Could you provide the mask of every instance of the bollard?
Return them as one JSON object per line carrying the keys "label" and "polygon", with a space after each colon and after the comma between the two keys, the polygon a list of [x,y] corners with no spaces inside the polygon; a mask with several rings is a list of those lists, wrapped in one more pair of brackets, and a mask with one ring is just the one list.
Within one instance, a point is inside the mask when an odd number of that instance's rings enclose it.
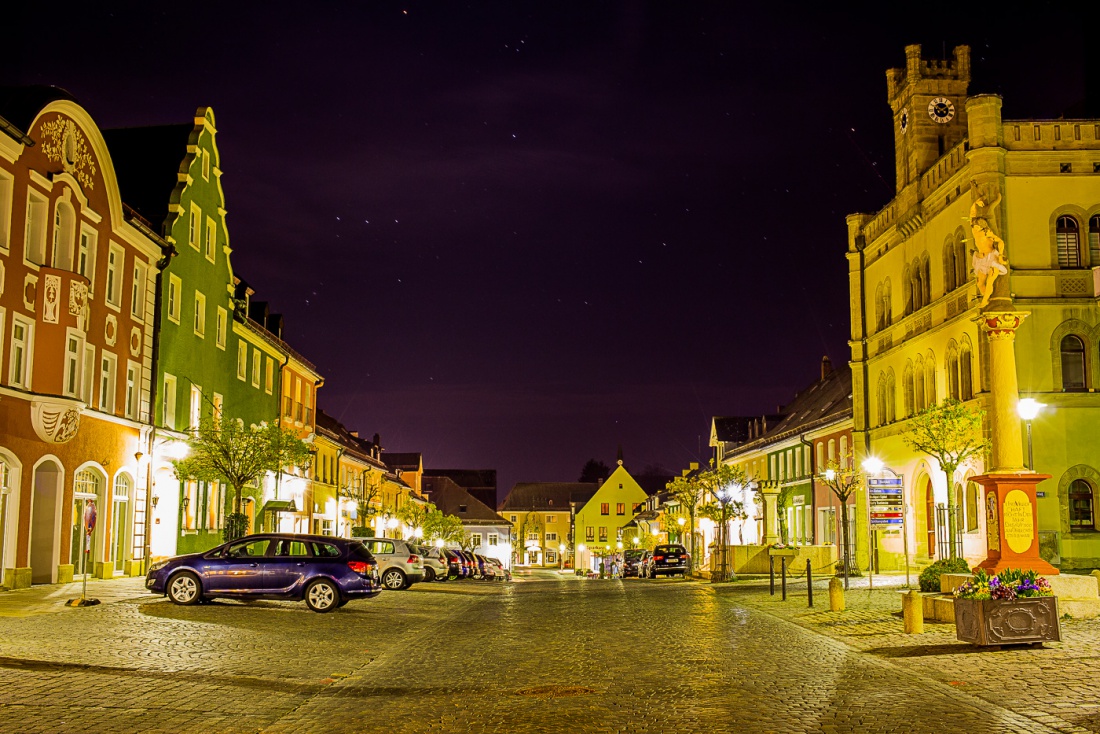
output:
{"label": "bollard", "polygon": [[919,592],[915,590],[912,590],[902,596],[904,632],[908,634],[923,634],[923,600]]}
{"label": "bollard", "polygon": [[770,595],[774,596],[775,590],[774,558],[774,556],[769,556],[769,591]]}
{"label": "bollard", "polygon": [[812,566],[811,559],[807,558],[806,565],[807,590],[808,594],[808,607],[813,608],[813,587]]}
{"label": "bollard", "polygon": [[786,601],[787,597],[786,578],[786,559],[784,556],[781,560],[781,576],[782,598],[783,601]]}
{"label": "bollard", "polygon": [[843,585],[839,578],[834,577],[830,580],[829,587],[830,610],[835,612],[838,611],[844,611],[845,607],[845,601]]}

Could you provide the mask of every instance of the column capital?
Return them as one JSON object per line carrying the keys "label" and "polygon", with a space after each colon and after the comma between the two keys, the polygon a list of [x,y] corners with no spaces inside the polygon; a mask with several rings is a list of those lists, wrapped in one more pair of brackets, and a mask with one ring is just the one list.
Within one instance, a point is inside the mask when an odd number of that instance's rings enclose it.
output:
{"label": "column capital", "polygon": [[976,319],[982,330],[986,332],[990,340],[1007,339],[1014,339],[1015,332],[1030,313],[1026,311],[1011,311],[1009,312],[988,312],[980,314]]}

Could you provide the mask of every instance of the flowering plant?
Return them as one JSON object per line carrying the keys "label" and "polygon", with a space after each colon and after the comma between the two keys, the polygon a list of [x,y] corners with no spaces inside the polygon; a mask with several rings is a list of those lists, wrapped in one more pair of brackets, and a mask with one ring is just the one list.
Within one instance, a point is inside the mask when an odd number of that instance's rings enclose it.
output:
{"label": "flowering plant", "polygon": [[1019,598],[1042,597],[1053,596],[1053,592],[1047,579],[1040,577],[1034,570],[1006,569],[992,576],[982,569],[978,569],[972,579],[959,586],[953,594],[958,598],[979,600],[996,599],[1010,600]]}

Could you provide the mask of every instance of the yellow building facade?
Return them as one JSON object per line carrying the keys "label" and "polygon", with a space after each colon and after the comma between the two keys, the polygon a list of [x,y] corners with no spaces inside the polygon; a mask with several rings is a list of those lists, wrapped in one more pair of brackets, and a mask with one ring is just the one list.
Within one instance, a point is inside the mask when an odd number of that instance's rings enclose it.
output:
{"label": "yellow building facade", "polygon": [[[1038,520],[1042,556],[1064,569],[1100,565],[1096,496],[1100,489],[1100,447],[1087,437],[1100,413],[1100,243],[1100,120],[1003,120],[999,96],[969,94],[969,48],[960,45],[949,60],[924,60],[919,46],[906,47],[906,67],[887,72],[888,100],[894,115],[897,196],[876,214],[855,214],[847,217],[853,385],[853,439],[857,462],[874,455],[904,481],[906,530],[859,543],[860,564],[867,564],[869,546],[875,546],[880,569],[901,568],[906,554],[917,565],[945,556],[949,539],[944,523],[949,491],[959,507],[962,554],[973,563],[986,558],[986,523],[980,486],[968,480],[989,468],[980,462],[961,468],[949,479],[929,457],[915,454],[904,442],[909,416],[950,396],[988,413],[990,408],[989,341],[979,324],[983,297],[975,271],[975,226],[985,220],[1004,243],[1004,270],[989,293],[999,310],[1017,310],[1025,315],[1014,342],[1020,397],[1032,397],[1047,406],[1033,423],[1034,470],[1053,476],[1039,485]],[[867,515],[867,498],[859,497],[859,516]]]}

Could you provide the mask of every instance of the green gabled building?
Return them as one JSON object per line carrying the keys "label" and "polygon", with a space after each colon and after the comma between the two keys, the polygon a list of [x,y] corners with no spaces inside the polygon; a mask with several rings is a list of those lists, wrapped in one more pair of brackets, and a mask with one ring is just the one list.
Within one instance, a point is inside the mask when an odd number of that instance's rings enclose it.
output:
{"label": "green gabled building", "polygon": [[155,381],[151,388],[153,432],[150,449],[153,513],[149,552],[154,558],[202,550],[221,543],[221,533],[231,498],[223,485],[177,480],[170,464],[186,432],[215,411],[229,419],[242,419],[246,425],[277,420],[280,370],[285,358],[276,340],[248,319],[237,298],[239,284],[232,267],[214,113],[210,108],[199,108],[192,123],[104,131],[115,162],[124,199],[151,228],[175,246],[177,254],[159,276],[156,299],[158,337],[155,349]]}

